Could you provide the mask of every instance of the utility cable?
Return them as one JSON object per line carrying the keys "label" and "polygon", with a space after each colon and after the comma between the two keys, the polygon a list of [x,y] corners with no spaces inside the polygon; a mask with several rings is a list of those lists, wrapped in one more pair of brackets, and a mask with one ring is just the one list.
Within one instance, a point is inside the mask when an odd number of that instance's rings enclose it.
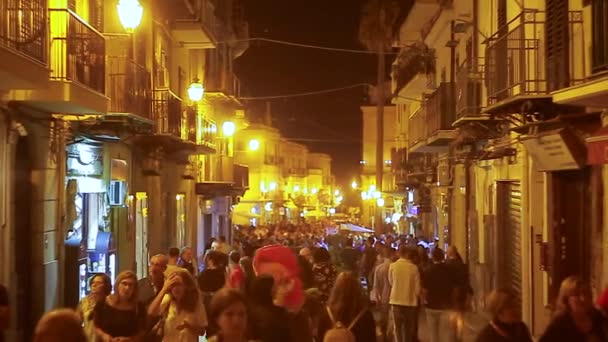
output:
{"label": "utility cable", "polygon": [[[252,37],[254,38],[238,39],[225,41],[221,41],[214,44],[229,44],[242,42],[259,41],[285,45],[297,47],[314,49],[338,52],[353,53],[368,54],[377,55],[377,52],[373,51],[357,49],[351,49],[339,48],[307,44],[293,42],[281,40],[266,38],[256,37]],[[195,45],[208,44],[201,42],[181,42],[182,45],[195,44]],[[389,55],[397,55],[397,52],[386,51],[382,54]]]}
{"label": "utility cable", "polygon": [[329,93],[361,87],[366,86],[370,86],[370,84],[364,83],[359,83],[351,85],[335,88],[333,88],[315,91],[296,93],[280,95],[270,96],[246,97],[239,97],[240,100],[266,100],[287,98],[296,97],[316,95]]}
{"label": "utility cable", "polygon": [[[288,94],[281,95],[267,96],[259,96],[243,97],[239,97],[240,100],[267,100],[289,98],[296,97],[311,96],[342,91],[359,87],[374,87],[374,85],[367,83],[359,83],[351,85],[336,88],[332,88],[315,91],[304,92]],[[423,101],[419,99],[397,95],[394,95],[393,98],[400,98],[408,100],[422,103]]]}

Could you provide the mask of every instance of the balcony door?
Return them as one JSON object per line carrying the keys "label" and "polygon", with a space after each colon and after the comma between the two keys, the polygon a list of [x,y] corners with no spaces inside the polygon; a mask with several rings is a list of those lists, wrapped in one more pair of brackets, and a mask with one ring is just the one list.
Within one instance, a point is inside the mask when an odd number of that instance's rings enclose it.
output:
{"label": "balcony door", "polygon": [[547,90],[552,91],[568,87],[570,82],[569,68],[570,64],[569,55],[569,21],[568,0],[546,0],[546,20],[545,29],[546,51],[546,62]]}
{"label": "balcony door", "polygon": [[592,40],[593,44],[592,49],[592,71],[595,73],[608,70],[608,35],[606,34],[608,31],[608,1],[604,0],[593,0],[592,5]]}

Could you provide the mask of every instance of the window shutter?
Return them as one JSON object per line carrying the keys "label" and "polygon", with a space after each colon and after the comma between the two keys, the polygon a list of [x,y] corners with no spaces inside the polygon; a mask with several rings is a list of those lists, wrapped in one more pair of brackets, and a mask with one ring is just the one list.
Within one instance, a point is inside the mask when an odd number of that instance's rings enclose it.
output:
{"label": "window shutter", "polygon": [[569,41],[568,12],[568,0],[546,0],[546,22],[545,26],[546,54],[546,67],[547,87],[549,91],[553,91],[569,86],[569,67],[570,63],[569,58]]}

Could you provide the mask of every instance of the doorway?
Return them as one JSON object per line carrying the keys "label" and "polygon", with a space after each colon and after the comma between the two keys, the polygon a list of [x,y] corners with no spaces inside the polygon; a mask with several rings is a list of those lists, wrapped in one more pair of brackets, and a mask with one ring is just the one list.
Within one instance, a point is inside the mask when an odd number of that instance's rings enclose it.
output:
{"label": "doorway", "polygon": [[34,294],[32,290],[32,254],[33,256],[31,219],[32,191],[31,173],[32,169],[30,153],[30,145],[28,141],[25,137],[20,137],[16,145],[14,178],[15,200],[14,230],[15,238],[15,255],[17,286],[17,297],[15,306],[17,310],[16,324],[17,330],[21,336],[23,341],[30,341],[32,336],[32,332],[37,319],[33,311],[33,300]]}
{"label": "doorway", "polygon": [[591,283],[591,261],[592,254],[591,250],[592,202],[592,192],[590,187],[591,173],[589,167],[582,170],[556,172],[552,173],[553,190],[552,195],[553,208],[552,215],[551,257],[549,294],[550,303],[554,303],[559,291],[560,284],[566,278],[572,275],[576,275],[589,284]]}

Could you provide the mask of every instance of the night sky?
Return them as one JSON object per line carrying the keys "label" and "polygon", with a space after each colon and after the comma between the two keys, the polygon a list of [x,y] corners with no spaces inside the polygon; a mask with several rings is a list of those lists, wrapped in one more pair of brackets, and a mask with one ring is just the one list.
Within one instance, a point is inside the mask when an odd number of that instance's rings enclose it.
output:
{"label": "night sky", "polygon": [[[376,57],[371,55],[327,51],[280,45],[264,42],[253,42],[247,52],[237,60],[236,72],[243,82],[242,96],[271,96],[341,87],[357,83],[375,83]],[[366,89],[358,88],[327,94],[293,98],[272,100],[273,124],[286,138],[298,138],[309,147],[311,151],[329,153],[333,159],[333,170],[338,182],[345,187],[358,172],[361,149],[362,123],[360,109]],[[352,49],[364,49],[357,40],[359,15],[364,0],[246,0],[246,12],[250,27],[250,36],[282,40],[306,44]],[[251,118],[260,117],[265,110],[266,101],[250,100],[245,103]]]}

